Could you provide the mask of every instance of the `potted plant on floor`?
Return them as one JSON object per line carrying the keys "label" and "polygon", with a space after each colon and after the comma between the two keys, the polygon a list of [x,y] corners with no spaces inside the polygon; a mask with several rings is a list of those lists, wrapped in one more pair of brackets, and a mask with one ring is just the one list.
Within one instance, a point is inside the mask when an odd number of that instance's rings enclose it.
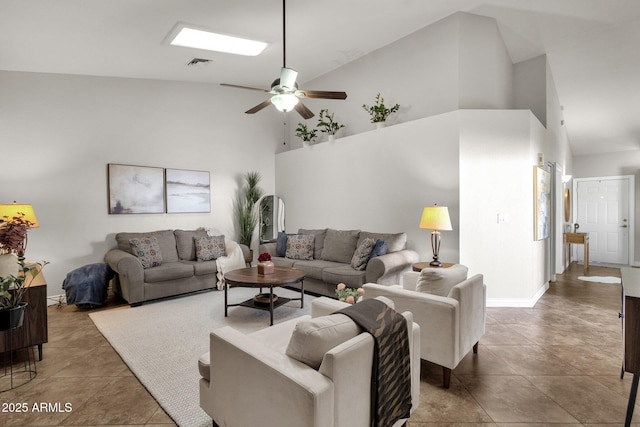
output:
{"label": "potted plant on floor", "polygon": [[24,244],[28,231],[31,227],[31,222],[24,219],[24,213],[9,219],[4,217],[0,229],[0,331],[16,328],[21,326],[24,318],[24,314],[27,304],[23,299],[27,285],[39,274],[46,262],[37,265],[27,265],[24,261]]}
{"label": "potted plant on floor", "polygon": [[314,141],[317,136],[317,129],[309,129],[307,124],[302,123],[298,123],[298,127],[296,129],[296,136],[302,139],[303,145],[307,146]]}
{"label": "potted plant on floor", "polygon": [[362,108],[369,113],[371,123],[375,123],[377,128],[384,127],[387,119],[389,115],[394,113],[398,111],[400,106],[396,103],[393,107],[387,108],[384,103],[384,99],[379,92],[376,96],[376,102],[373,106],[368,106],[365,104],[362,105]]}
{"label": "potted plant on floor", "polygon": [[245,186],[238,194],[235,205],[235,209],[239,235],[238,242],[249,247],[249,255],[245,261],[249,264],[253,261],[253,251],[251,248],[253,233],[258,223],[259,219],[258,211],[255,207],[257,202],[263,194],[262,190],[258,185],[261,180],[261,176],[257,171],[246,172],[244,179]]}
{"label": "potted plant on floor", "polygon": [[338,130],[344,127],[344,125],[339,123],[334,120],[334,114],[332,113],[330,114],[328,109],[322,109],[319,114],[319,120],[317,126],[321,133],[327,133],[329,142],[335,140],[335,135]]}

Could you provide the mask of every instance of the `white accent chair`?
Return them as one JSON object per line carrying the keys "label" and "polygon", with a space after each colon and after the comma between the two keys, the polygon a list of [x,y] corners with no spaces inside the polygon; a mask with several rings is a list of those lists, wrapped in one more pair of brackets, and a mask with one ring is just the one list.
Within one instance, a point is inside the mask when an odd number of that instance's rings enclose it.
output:
{"label": "white accent chair", "polygon": [[[423,272],[406,272],[403,277],[403,286],[389,286],[370,283],[363,286],[366,298],[385,296],[393,300],[397,311],[409,311],[413,313],[414,321],[419,324],[421,333],[420,350],[421,359],[443,366],[443,386],[449,389],[451,372],[472,348],[475,354],[478,350],[478,343],[485,331],[486,305],[486,286],[483,282],[483,276],[479,274],[451,286],[445,297],[415,290]],[[429,269],[428,274],[446,274],[446,269]],[[457,265],[451,268],[465,268],[464,277],[466,277],[466,267]]]}
{"label": "white accent chair", "polygon": [[[198,364],[202,377],[200,381],[200,405],[213,420],[213,426],[240,427],[258,425],[266,427],[294,426],[299,427],[361,427],[370,426],[370,393],[374,340],[370,334],[362,332],[325,352],[318,370],[285,354],[297,322],[327,315],[348,305],[342,302],[322,297],[312,301],[311,314],[277,324],[253,333],[245,334],[230,327],[223,327],[210,333],[210,352],[201,357]],[[408,323],[411,363],[411,382],[412,412],[418,406],[420,389],[420,327],[412,321],[412,313],[402,313]],[[406,420],[395,422],[394,427],[402,426]],[[380,299],[393,307],[393,302],[385,298]]]}

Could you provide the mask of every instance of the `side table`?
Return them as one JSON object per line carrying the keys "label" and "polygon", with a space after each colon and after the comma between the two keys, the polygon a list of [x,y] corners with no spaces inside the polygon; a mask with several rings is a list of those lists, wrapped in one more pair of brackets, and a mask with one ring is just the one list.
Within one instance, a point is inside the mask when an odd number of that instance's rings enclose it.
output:
{"label": "side table", "polygon": [[426,268],[448,268],[456,264],[452,263],[447,263],[443,262],[441,267],[437,267],[431,266],[429,261],[424,261],[426,262],[422,262],[414,263],[412,266],[413,271],[419,272],[423,269]]}

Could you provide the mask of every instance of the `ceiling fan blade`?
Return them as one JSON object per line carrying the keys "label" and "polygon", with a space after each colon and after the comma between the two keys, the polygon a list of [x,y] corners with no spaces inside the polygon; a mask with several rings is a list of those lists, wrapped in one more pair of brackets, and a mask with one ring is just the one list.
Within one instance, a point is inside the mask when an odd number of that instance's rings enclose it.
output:
{"label": "ceiling fan blade", "polygon": [[298,102],[295,106],[294,108],[304,119],[308,119],[314,117],[314,113],[305,106],[302,102]]}
{"label": "ceiling fan blade", "polygon": [[290,68],[282,67],[281,70],[280,82],[280,86],[286,88],[290,89],[294,89],[297,76],[298,72]]}
{"label": "ceiling fan blade", "polygon": [[271,100],[270,98],[250,109],[245,112],[247,114],[253,114],[263,109],[271,104]]}
{"label": "ceiling fan blade", "polygon": [[260,91],[265,92],[270,92],[270,90],[268,90],[260,88],[251,87],[238,85],[232,84],[221,83],[220,85],[223,86],[236,88],[252,90]]}
{"label": "ceiling fan blade", "polygon": [[336,99],[343,100],[347,98],[346,92],[338,91],[329,91],[307,90],[300,90],[296,91],[296,96],[303,98],[313,98],[332,99]]}

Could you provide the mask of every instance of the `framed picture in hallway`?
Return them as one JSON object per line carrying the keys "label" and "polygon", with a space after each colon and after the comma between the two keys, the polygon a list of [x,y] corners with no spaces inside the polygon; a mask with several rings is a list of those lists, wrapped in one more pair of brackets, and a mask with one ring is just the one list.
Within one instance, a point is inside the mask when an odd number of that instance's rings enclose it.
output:
{"label": "framed picture in hallway", "polygon": [[551,201],[550,188],[551,190],[550,179],[550,173],[542,168],[534,165],[534,239],[536,241],[545,239],[549,237],[549,231],[550,227],[549,220]]}
{"label": "framed picture in hallway", "polygon": [[108,164],[108,180],[109,214],[130,214],[165,213],[164,168],[115,164]]}
{"label": "framed picture in hallway", "polygon": [[167,213],[206,213],[211,211],[210,196],[210,179],[209,172],[205,171],[198,171],[174,169],[166,169],[166,185]]}

